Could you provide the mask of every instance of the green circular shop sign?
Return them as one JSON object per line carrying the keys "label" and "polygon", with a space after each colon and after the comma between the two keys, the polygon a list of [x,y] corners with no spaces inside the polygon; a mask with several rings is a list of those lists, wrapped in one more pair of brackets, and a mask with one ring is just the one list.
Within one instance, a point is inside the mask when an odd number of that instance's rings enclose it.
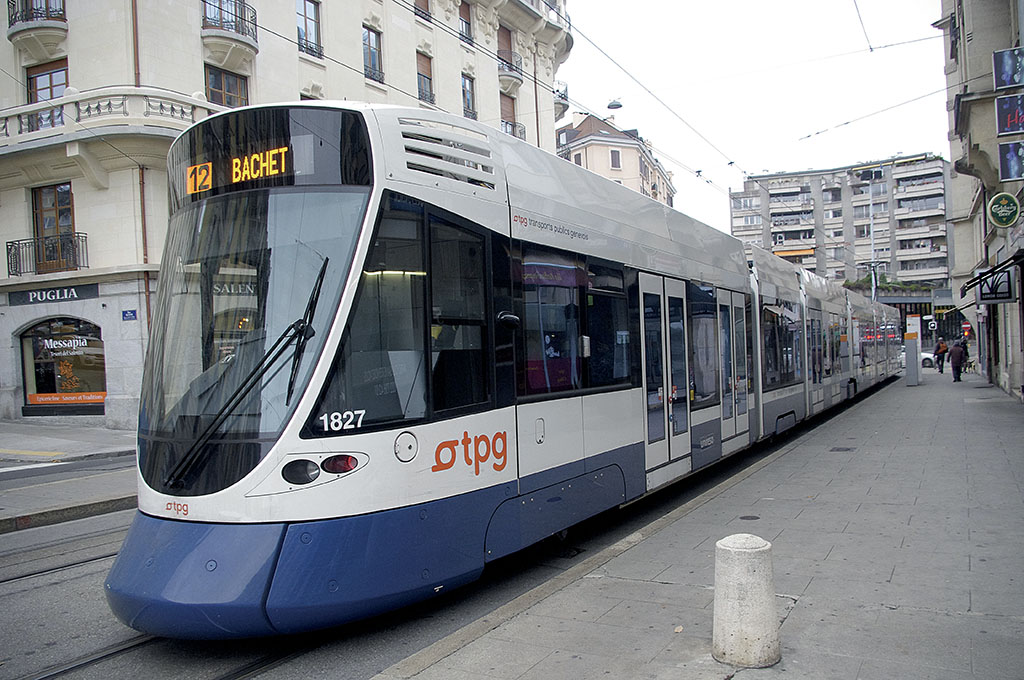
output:
{"label": "green circular shop sign", "polygon": [[988,208],[989,218],[993,225],[999,228],[1007,228],[1015,224],[1019,217],[1021,208],[1020,203],[1014,195],[1003,192],[997,194],[989,201]]}

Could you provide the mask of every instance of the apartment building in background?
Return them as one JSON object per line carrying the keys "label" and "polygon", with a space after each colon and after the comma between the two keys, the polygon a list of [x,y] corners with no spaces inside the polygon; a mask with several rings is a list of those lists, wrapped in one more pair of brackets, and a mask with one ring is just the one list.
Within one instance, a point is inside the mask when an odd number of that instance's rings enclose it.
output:
{"label": "apartment building in background", "polygon": [[966,330],[971,340],[977,339],[977,365],[988,380],[1009,394],[1024,399],[1024,232],[1018,212],[996,214],[993,206],[1011,207],[1024,199],[1024,18],[1022,4],[1008,0],[941,0],[941,18],[932,25],[944,34],[950,150],[953,164],[950,217],[955,253],[951,273],[954,301],[969,323]]}
{"label": "apartment building in background", "polygon": [[553,152],[555,120],[566,110],[566,87],[554,78],[573,46],[563,0],[355,0],[335,3],[313,0],[172,0],[157,3],[116,0],[8,0],[8,29],[0,47],[0,235],[7,263],[0,277],[0,418],[42,417],[122,428],[135,428],[144,356],[168,216],[166,157],[171,142],[183,129],[215,112],[249,104],[300,100],[363,100],[443,110],[478,120]]}
{"label": "apartment building in background", "polygon": [[824,170],[772,173],[747,177],[741,191],[730,191],[731,233],[745,242],[765,248],[826,278],[851,282],[869,275],[872,269],[902,283],[943,289],[948,287],[950,247],[946,211],[950,170],[949,163],[940,157],[926,154],[896,157]]}
{"label": "apartment building in background", "polygon": [[652,145],[641,137],[636,130],[623,131],[615,127],[613,117],[602,119],[590,114],[574,112],[572,122],[558,129],[556,133],[558,155],[567,160],[672,207],[676,191],[672,183],[672,173],[667,171],[653,153]]}

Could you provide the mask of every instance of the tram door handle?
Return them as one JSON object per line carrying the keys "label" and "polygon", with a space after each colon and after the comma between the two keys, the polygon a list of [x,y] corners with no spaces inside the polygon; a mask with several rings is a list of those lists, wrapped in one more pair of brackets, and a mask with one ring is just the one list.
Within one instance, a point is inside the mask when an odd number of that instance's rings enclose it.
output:
{"label": "tram door handle", "polygon": [[536,441],[537,444],[543,444],[545,439],[545,422],[543,418],[537,418],[535,425]]}

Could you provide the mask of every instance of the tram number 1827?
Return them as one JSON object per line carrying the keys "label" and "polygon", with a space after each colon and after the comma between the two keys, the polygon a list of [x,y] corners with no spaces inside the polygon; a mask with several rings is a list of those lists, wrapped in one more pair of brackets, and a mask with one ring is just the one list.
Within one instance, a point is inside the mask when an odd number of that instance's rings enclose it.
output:
{"label": "tram number 1827", "polygon": [[322,424],[323,431],[338,431],[356,429],[360,428],[366,412],[360,409],[360,410],[326,413],[321,414],[318,419]]}

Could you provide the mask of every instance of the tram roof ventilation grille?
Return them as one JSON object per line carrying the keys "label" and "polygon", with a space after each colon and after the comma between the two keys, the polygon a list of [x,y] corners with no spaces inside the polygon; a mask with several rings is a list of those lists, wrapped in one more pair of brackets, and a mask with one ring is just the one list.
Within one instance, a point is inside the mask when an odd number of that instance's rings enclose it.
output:
{"label": "tram roof ventilation grille", "polygon": [[487,136],[475,130],[442,122],[400,117],[399,122],[407,159],[406,165],[408,169],[446,178],[491,190],[495,190],[495,171]]}

